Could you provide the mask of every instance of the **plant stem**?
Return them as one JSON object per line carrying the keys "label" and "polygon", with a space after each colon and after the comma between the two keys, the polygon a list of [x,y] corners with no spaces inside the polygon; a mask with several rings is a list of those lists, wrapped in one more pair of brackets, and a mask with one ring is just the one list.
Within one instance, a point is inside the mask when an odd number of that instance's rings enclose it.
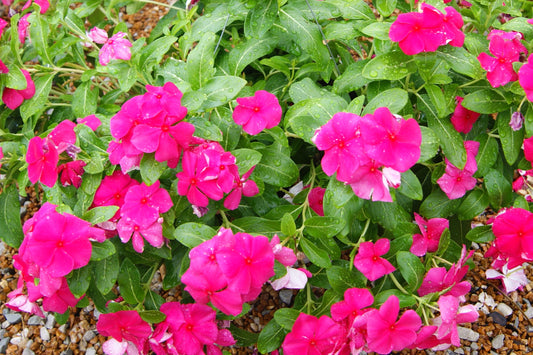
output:
{"label": "plant stem", "polygon": [[388,274],[388,275],[396,286],[403,294],[410,295],[410,293],[406,291],[396,278],[393,273]]}

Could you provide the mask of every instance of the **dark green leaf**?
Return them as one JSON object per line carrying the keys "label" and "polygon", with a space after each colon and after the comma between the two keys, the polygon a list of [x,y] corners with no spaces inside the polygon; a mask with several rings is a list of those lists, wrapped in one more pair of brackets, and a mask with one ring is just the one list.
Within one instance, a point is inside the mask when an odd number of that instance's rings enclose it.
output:
{"label": "dark green leaf", "polygon": [[275,234],[281,234],[281,224],[280,220],[271,220],[259,217],[250,216],[236,219],[231,223],[235,226],[241,230],[238,231],[249,233],[255,235],[273,236]]}
{"label": "dark green leaf", "polygon": [[362,20],[376,20],[371,8],[362,0],[354,0],[350,1],[342,0],[329,0],[329,2],[337,6],[341,11],[344,18]]}
{"label": "dark green leaf", "polygon": [[496,91],[491,89],[481,89],[465,96],[462,102],[462,106],[472,111],[484,114],[491,114],[502,111],[506,110],[509,106],[505,98]]}
{"label": "dark green leaf", "polygon": [[257,344],[257,348],[259,352],[265,354],[274,351],[280,347],[287,332],[285,331],[283,327],[278,324],[275,320],[271,320],[263,329],[259,335]]}
{"label": "dark green leaf", "polygon": [[119,268],[119,260],[118,256],[115,252],[113,255],[104,259],[97,261],[91,262],[93,269],[93,278],[98,289],[102,294],[106,294],[111,291],[116,282],[118,276]]}
{"label": "dark green leaf", "polygon": [[[47,64],[52,64],[52,60],[49,55],[48,50],[48,37],[50,32],[48,22],[41,16],[39,12],[32,12],[27,21],[30,23],[29,29],[29,33],[32,43],[40,57],[43,62]],[[77,116],[80,117],[86,117],[84,116]]]}
{"label": "dark green leaf", "polygon": [[90,284],[91,278],[90,265],[85,266],[74,270],[69,274],[67,279],[69,288],[74,296],[77,298],[79,298],[84,295],[88,288]]}
{"label": "dark green leaf", "polygon": [[488,243],[494,240],[496,238],[495,237],[492,231],[492,226],[488,225],[483,225],[485,226],[480,226],[475,228],[471,230],[466,234],[466,238],[471,241],[478,243]]}
{"label": "dark green leaf", "polygon": [[203,242],[211,239],[216,235],[216,231],[212,228],[204,224],[198,223],[191,222],[180,225],[175,229],[174,236],[179,242],[188,247],[191,248],[195,247]]}
{"label": "dark green leaf", "polygon": [[236,342],[237,347],[238,346],[245,347],[254,345],[258,342],[258,338],[259,334],[255,333],[252,333],[237,327],[232,322],[230,325],[230,330]]}
{"label": "dark green leaf", "polygon": [[215,55],[214,51],[217,39],[217,37],[214,33],[206,32],[200,41],[190,53],[187,59],[188,82],[190,83],[192,88],[196,90],[204,86],[213,76],[215,72],[214,65],[214,59]]}
{"label": "dark green leaf", "polygon": [[336,235],[343,230],[345,224],[343,220],[335,217],[328,217],[314,216],[305,220],[304,224],[305,228],[304,231],[313,237],[320,238],[324,237],[328,238]]}
{"label": "dark green leaf", "polygon": [[510,182],[504,177],[500,171],[491,168],[484,178],[484,186],[487,191],[491,206],[497,210],[510,204],[512,199],[512,187]]}
{"label": "dark green leaf", "polygon": [[426,270],[419,258],[410,252],[405,251],[401,251],[396,254],[396,258],[400,272],[403,278],[407,281],[408,285],[409,286],[405,289],[409,292],[413,292],[417,290],[421,284]]}
{"label": "dark green leaf", "polygon": [[92,242],[92,248],[91,261],[97,261],[105,259],[110,256],[114,254],[115,254],[116,250],[113,244],[110,240],[105,240],[105,241],[101,243],[97,242]]}
{"label": "dark green leaf", "polygon": [[353,270],[340,266],[334,265],[327,269],[326,272],[328,279],[331,286],[339,296],[343,297],[345,292],[347,289],[356,287],[359,288],[364,288],[367,280],[364,275],[354,268]]}
{"label": "dark green leaf", "polygon": [[441,46],[438,52],[436,52],[438,56],[446,60],[452,69],[458,73],[463,74],[470,77],[474,79],[479,79],[484,76],[484,72],[480,65],[480,64],[475,55],[472,54],[462,47],[446,46]]}
{"label": "dark green leaf", "polygon": [[461,202],[461,200],[459,199],[450,200],[442,190],[436,189],[423,201],[420,207],[420,214],[427,218],[447,217],[455,213]]}
{"label": "dark green leaf", "polygon": [[437,153],[439,148],[440,142],[438,138],[434,132],[429,128],[424,126],[420,126],[422,137],[421,150],[421,154],[418,162],[424,162],[434,157]]}
{"label": "dark green leaf", "polygon": [[253,149],[241,148],[231,152],[236,158],[236,163],[239,168],[239,175],[243,175],[256,165],[261,161],[262,157],[261,153]]}
{"label": "dark green leaf", "polygon": [[288,331],[291,331],[294,323],[298,317],[300,313],[301,312],[297,310],[292,308],[282,308],[277,310],[274,314],[274,320],[280,325]]}
{"label": "dark green leaf", "polygon": [[362,113],[362,115],[369,114],[373,113],[377,108],[382,107],[386,107],[394,114],[400,112],[403,107],[407,104],[408,100],[408,94],[405,90],[398,88],[393,88],[388,90],[381,92],[377,95],[367,104]]}
{"label": "dark green leaf", "polygon": [[[37,77],[34,82],[36,90],[34,96],[30,99],[25,101],[20,107],[20,113],[24,121],[28,119],[28,118],[46,108],[46,104],[48,100],[48,96],[52,86],[53,80],[55,76],[54,74],[48,74],[46,75]],[[84,116],[77,116],[80,117],[86,117]]]}
{"label": "dark green leaf", "polygon": [[377,56],[368,62],[363,69],[362,75],[366,78],[372,80],[398,80],[403,78],[411,72],[416,71],[416,66],[413,57],[405,54],[401,51],[397,50]]}
{"label": "dark green leaf", "polygon": [[411,170],[407,170],[407,171],[401,174],[401,184],[397,191],[408,197],[415,200],[422,200],[423,196],[422,186],[418,178]]}
{"label": "dark green leaf", "polygon": [[515,131],[510,127],[509,123],[511,115],[508,109],[498,115],[497,121],[498,131],[502,148],[505,158],[509,165],[513,165],[517,159],[519,155],[522,150],[522,146],[524,138],[524,130],[519,130]]}
{"label": "dark green leaf", "polygon": [[138,69],[139,67],[139,72],[150,72],[154,66],[158,65],[171,46],[177,41],[177,37],[169,36],[164,36],[154,41],[147,46],[143,48],[140,55]]}
{"label": "dark green leaf", "polygon": [[265,1],[258,1],[255,7],[248,12],[244,25],[244,32],[247,37],[262,38],[273,25],[277,17],[278,9],[278,2],[275,0],[267,0]]}
{"label": "dark green leaf", "polygon": [[359,89],[368,84],[371,80],[363,76],[362,71],[364,67],[368,62],[368,60],[360,60],[350,64],[344,71],[335,81],[333,85],[334,92],[339,93],[347,93]]}
{"label": "dark green leaf", "polygon": [[303,251],[310,261],[314,264],[318,266],[323,268],[327,268],[331,267],[331,261],[327,252],[316,245],[310,241],[304,238],[300,238],[300,245]]}
{"label": "dark green leaf", "polygon": [[295,162],[288,156],[282,153],[280,144],[273,144],[264,149],[260,149],[259,152],[263,155],[261,161],[256,166],[254,173],[261,178],[264,182],[275,186],[282,187],[290,186],[298,180],[299,171]]}
{"label": "dark green leaf", "polygon": [[374,306],[377,307],[384,303],[388,300],[391,295],[395,295],[399,300],[400,307],[410,307],[416,304],[416,299],[412,296],[403,294],[400,290],[394,289],[390,289],[379,293],[374,298]]}
{"label": "dark green leaf", "polygon": [[477,163],[478,169],[475,176],[484,176],[497,160],[498,156],[498,144],[496,140],[492,137],[485,133],[475,138],[476,141],[480,142],[478,153],[475,158]]}
{"label": "dark green leaf", "polygon": [[0,239],[13,248],[18,248],[24,238],[20,216],[20,205],[18,191],[15,184],[12,184],[7,187],[4,190],[0,195],[0,230],[2,231],[0,234]]}
{"label": "dark green leaf", "polygon": [[180,277],[184,270],[182,270],[183,260],[185,259],[189,249],[179,243],[175,241],[171,241],[172,255],[172,259],[163,261],[166,269],[166,274],[163,280],[163,289],[166,290],[177,286],[180,282]]}
{"label": "dark green leaf", "polygon": [[124,299],[128,303],[132,305],[142,303],[144,302],[145,289],[144,291],[140,283],[140,274],[137,268],[129,258],[125,258],[122,263],[118,277],[118,282],[120,289],[120,294]]}
{"label": "dark green leaf", "polygon": [[466,197],[458,208],[457,212],[459,220],[470,220],[484,211],[488,207],[489,203],[489,199],[487,195],[484,191],[477,189],[468,193]]}
{"label": "dark green leaf", "polygon": [[245,67],[254,61],[270,53],[277,43],[277,37],[268,36],[268,37],[257,39],[253,38],[245,42],[242,42],[229,52],[228,66],[229,64],[230,74],[239,76]]}
{"label": "dark green leaf", "polygon": [[364,208],[365,209],[365,213],[371,217],[373,221],[375,221],[382,225],[384,228],[391,231],[395,229],[399,223],[404,222],[411,222],[411,217],[408,212],[397,203],[375,201],[369,204],[366,204]]}

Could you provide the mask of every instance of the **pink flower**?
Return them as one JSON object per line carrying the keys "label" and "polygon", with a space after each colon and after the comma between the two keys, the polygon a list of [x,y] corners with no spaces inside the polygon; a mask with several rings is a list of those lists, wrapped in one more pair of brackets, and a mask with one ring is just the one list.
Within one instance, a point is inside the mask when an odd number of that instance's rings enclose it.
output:
{"label": "pink flower", "polygon": [[224,207],[228,209],[233,210],[238,208],[242,197],[242,195],[249,197],[257,195],[260,192],[255,181],[249,179],[255,167],[254,166],[240,178],[237,176],[234,177],[233,189],[224,200]]}
{"label": "pink flower", "polygon": [[[50,5],[51,4],[47,1],[49,0],[33,0],[33,2],[40,6],[40,14],[45,14],[48,9]],[[30,7],[32,3],[32,0],[28,0],[22,8],[22,10],[24,10]]]}
{"label": "pink flower", "polygon": [[99,59],[100,65],[105,66],[112,60],[118,59],[127,60],[131,59],[131,52],[130,47],[132,47],[131,42],[127,39],[123,39],[128,35],[122,32],[118,32],[110,38],[101,48],[99,54]]}
{"label": "pink flower", "polygon": [[84,172],[84,168],[83,167],[87,164],[81,160],[77,160],[63,164],[58,167],[58,171],[60,178],[61,184],[64,186],[69,186],[71,185],[77,188],[81,187],[82,180],[82,176]]}
{"label": "pink flower", "polygon": [[121,209],[121,218],[131,219],[135,223],[140,226],[146,227],[150,225],[158,219],[160,213],[165,213],[171,208],[173,204],[169,194],[165,189],[161,188],[158,180],[154,184],[147,186],[144,182],[139,185],[131,186],[128,190],[124,198],[124,204]]}
{"label": "pink flower", "polygon": [[378,240],[375,244],[371,242],[362,242],[356,255],[354,261],[354,265],[369,281],[374,281],[387,274],[392,273],[395,269],[393,265],[388,261],[380,257],[389,251],[390,245],[389,239],[383,238]]}
{"label": "pink flower", "polygon": [[431,5],[422,4],[422,13],[414,12],[400,14],[390,28],[389,35],[390,40],[394,42],[399,42],[399,46],[405,54],[412,55],[423,52],[433,52],[437,50],[439,46],[446,43],[445,33],[443,30],[443,14]]}
{"label": "pink flower", "polygon": [[529,281],[525,274],[523,266],[518,266],[510,270],[509,271],[508,266],[506,263],[502,268],[502,273],[499,272],[493,269],[488,269],[485,274],[487,279],[501,279],[504,287],[504,290],[507,294],[514,291],[518,289],[522,289],[522,287],[528,285]]}
{"label": "pink flower", "polygon": [[166,115],[174,116],[173,120],[176,122],[182,120],[187,114],[187,108],[181,105],[181,99],[183,95],[174,83],[170,82],[166,82],[162,87],[157,87],[149,85],[146,85],[147,92],[143,96],[141,108],[143,118],[153,118],[162,111],[164,111]]}
{"label": "pink flower", "polygon": [[86,125],[94,131],[96,131],[98,128],[102,123],[100,119],[95,115],[94,114],[83,118],[79,118],[76,120],[78,124],[84,124]]}
{"label": "pink flower", "polygon": [[26,70],[22,69],[21,70],[26,80],[26,88],[19,90],[5,87],[2,94],[2,100],[6,106],[13,110],[19,107],[23,102],[25,100],[31,99],[35,93],[35,86],[33,81],[29,73]]}
{"label": "pink flower", "polygon": [[315,187],[309,192],[308,196],[308,200],[310,208],[320,216],[324,216],[323,201],[324,196],[326,191],[326,189],[321,187]]}
{"label": "pink flower", "polygon": [[59,158],[58,153],[54,145],[47,139],[43,139],[39,137],[34,137],[30,139],[26,156],[26,161],[28,164],[28,176],[30,181],[34,184],[39,181],[49,187],[53,187],[57,180],[58,174],[57,169],[57,165]]}
{"label": "pink flower", "polygon": [[306,270],[301,268],[297,269],[291,267],[287,267],[286,270],[287,270],[286,274],[282,277],[278,279],[274,280],[270,282],[274,290],[289,289],[303,289],[307,283],[308,278],[311,276],[310,272]]}
{"label": "pink flower", "polygon": [[477,181],[472,175],[477,171],[477,163],[475,159],[479,148],[479,142],[475,141],[465,141],[464,144],[467,154],[467,160],[464,169],[457,168],[446,159],[446,164],[445,173],[437,181],[437,182],[444,193],[445,192],[449,199],[454,199],[462,197],[469,190],[473,189],[476,185]]}
{"label": "pink flower", "polygon": [[440,316],[434,319],[434,324],[438,325],[437,338],[440,339],[451,335],[451,344],[455,346],[459,346],[461,345],[458,333],[458,324],[465,323],[471,323],[477,320],[479,316],[477,311],[474,305],[470,305],[459,307],[459,298],[451,295],[442,295],[437,302],[439,306]]}
{"label": "pink flower", "polygon": [[30,301],[28,296],[24,294],[22,286],[10,292],[7,296],[10,300],[4,304],[11,309],[20,312],[24,312],[37,315],[42,318],[46,318],[45,317],[43,312],[37,303]]}
{"label": "pink flower", "polygon": [[533,54],[528,57],[528,61],[520,67],[518,74],[518,78],[520,84],[524,90],[529,101],[533,101]]}
{"label": "pink flower", "polygon": [[405,120],[398,116],[392,115],[388,108],[384,107],[380,107],[374,112],[373,119],[366,119],[361,122],[361,134],[364,138],[364,151],[370,158],[376,160],[377,163],[393,169],[400,172],[405,172],[417,162],[420,156],[421,133],[420,128],[416,120],[412,119]]}
{"label": "pink flower", "polygon": [[300,313],[294,324],[290,333],[288,333],[282,345],[283,353],[287,355],[291,355],[332,354],[342,346],[345,339],[345,335],[341,326],[325,315],[318,318],[304,313]]}
{"label": "pink flower", "polygon": [[496,57],[492,57],[485,53],[479,54],[478,59],[483,69],[487,70],[487,79],[492,87],[498,87],[507,84],[508,82],[518,80],[518,74],[514,71],[512,63],[518,61],[520,56],[519,52],[521,48],[517,46],[515,41],[497,33],[490,38],[489,49],[490,53]]}
{"label": "pink flower", "polygon": [[152,332],[150,325],[140,317],[137,311],[129,310],[125,310],[112,313],[101,314],[97,323],[97,331],[103,336],[110,336],[119,342],[128,341],[133,343],[142,353],[146,343]]}
{"label": "pink flower", "polygon": [[[97,190],[96,190],[93,202],[93,206],[116,206],[121,207],[124,203],[124,197],[131,186],[135,186],[139,184],[136,180],[132,179],[129,175],[123,174],[120,170],[116,170],[111,176],[105,176]],[[118,219],[120,215],[120,208],[115,215],[113,219]]]}
{"label": "pink flower", "polygon": [[25,40],[28,36],[28,29],[30,25],[28,18],[31,13],[26,14],[20,18],[18,25],[18,31],[19,41],[21,44],[25,44]]}
{"label": "pink flower", "polygon": [[368,313],[369,320],[367,324],[368,340],[368,346],[371,350],[381,354],[387,354],[393,351],[399,351],[408,347],[416,341],[417,337],[416,333],[422,325],[421,319],[415,311],[411,310],[406,310],[398,320],[399,310],[399,300],[395,295],[391,295],[382,305],[379,310],[373,310]]}
{"label": "pink flower", "polygon": [[339,112],[334,115],[326,124],[318,129],[312,139],[319,150],[324,151],[324,155],[321,162],[322,168],[326,175],[331,176],[336,172],[338,180],[345,182],[349,181],[353,173],[359,166],[361,160],[367,161],[368,159],[363,152],[363,144],[359,127],[362,119],[360,116],[351,113]]}
{"label": "pink flower", "polygon": [[333,319],[338,322],[344,320],[348,320],[348,325],[352,324],[356,317],[369,311],[371,309],[365,308],[372,305],[374,301],[374,298],[368,289],[350,288],[345,291],[344,296],[344,300],[336,303],[331,306],[331,315]]}
{"label": "pink flower", "polygon": [[513,131],[517,131],[521,129],[524,121],[524,117],[521,112],[517,111],[518,112],[513,112],[511,116],[511,121],[510,119],[509,125]]}
{"label": "pink flower", "polygon": [[274,254],[275,260],[288,267],[293,265],[297,262],[297,258],[292,249],[281,245],[279,238],[276,233],[272,238],[270,242],[270,245]]}
{"label": "pink flower", "polygon": [[495,236],[494,244],[504,258],[509,258],[508,268],[513,269],[522,264],[523,259],[529,260],[533,260],[533,213],[520,208],[513,208],[508,210],[504,213],[496,217],[492,227],[493,232]]}
{"label": "pink flower", "polygon": [[94,42],[99,44],[103,44],[107,42],[108,38],[108,35],[106,31],[97,27],[93,27],[87,34],[88,37]]}
{"label": "pink flower", "polygon": [[2,166],[1,160],[4,158],[3,148],[1,147],[0,147],[0,170]]}
{"label": "pink flower", "polygon": [[473,125],[479,117],[481,115],[478,113],[467,109],[462,106],[462,102],[464,98],[457,96],[456,99],[456,106],[454,112],[451,117],[451,122],[455,129],[457,131],[461,133],[467,133],[471,130]]}
{"label": "pink flower", "polygon": [[72,293],[69,288],[66,278],[62,276],[61,281],[61,286],[52,294],[48,296],[43,296],[43,300],[42,303],[44,311],[49,312],[65,313],[69,307],[75,307],[81,298],[76,298]]}
{"label": "pink flower", "polygon": [[526,160],[527,160],[532,163],[533,163],[533,136],[525,139],[524,138],[523,145],[524,153]]}
{"label": "pink flower", "polygon": [[465,36],[461,29],[464,23],[461,14],[454,8],[450,6],[445,8],[446,14],[443,18],[443,25],[445,30],[446,36],[446,42],[452,46],[458,47],[462,47],[464,42]]}
{"label": "pink flower", "polygon": [[355,195],[361,198],[375,201],[392,202],[392,198],[390,194],[389,187],[390,186],[382,171],[379,164],[373,160],[368,160],[367,162],[359,166],[352,174],[349,183]]}
{"label": "pink flower", "polygon": [[236,100],[238,104],[233,111],[233,120],[239,125],[243,126],[243,130],[249,134],[254,135],[259,134],[262,130],[272,128],[278,125],[281,119],[282,114],[282,110],[277,98],[275,95],[263,90],[257,90],[253,97],[245,97],[237,98]]}
{"label": "pink flower", "polygon": [[142,253],[144,249],[144,239],[151,245],[156,248],[160,248],[164,245],[164,240],[162,228],[163,219],[159,218],[150,224],[144,225],[129,218],[121,218],[118,222],[116,228],[120,238],[123,243],[127,243],[131,238],[134,250],[139,253]]}
{"label": "pink flower", "polygon": [[449,228],[449,221],[445,218],[434,218],[427,220],[414,212],[415,220],[419,227],[422,234],[417,234],[413,235],[413,243],[410,250],[415,256],[422,256],[426,254],[426,252],[436,252],[438,249],[441,236],[445,229]]}
{"label": "pink flower", "polygon": [[47,138],[53,142],[57,149],[59,154],[66,150],[71,146],[75,144],[76,140],[76,134],[74,130],[76,124],[69,120],[63,120],[48,134]]}

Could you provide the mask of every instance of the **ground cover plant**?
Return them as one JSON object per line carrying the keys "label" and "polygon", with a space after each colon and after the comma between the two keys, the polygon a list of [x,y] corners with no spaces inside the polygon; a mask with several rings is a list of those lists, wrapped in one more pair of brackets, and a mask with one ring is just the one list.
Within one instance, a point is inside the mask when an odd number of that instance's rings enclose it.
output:
{"label": "ground cover plant", "polygon": [[[11,7],[10,18],[0,21],[0,78],[3,106],[0,116],[2,240],[19,250],[14,260],[19,276],[18,289],[10,293],[9,308],[32,313],[55,312],[58,320],[66,322],[71,308],[94,303],[101,314],[96,329],[109,339],[103,346],[105,354],[178,354],[221,353],[221,347],[256,345],[259,352],[344,354],[371,351],[381,354],[407,349],[441,349],[461,345],[456,326],[477,321],[477,309],[464,301],[471,285],[463,279],[468,269],[471,241],[492,244],[486,256],[494,259],[488,277],[501,279],[506,293],[527,284],[522,265],[533,260],[533,214],[530,209],[533,168],[533,60],[529,54],[533,37],[532,4],[525,1],[489,1],[317,0],[179,1],[168,5],[169,11],[146,38],[133,39],[120,14],[137,12],[147,1],[30,1],[23,3],[2,2]],[[291,308],[280,309],[258,336],[235,327],[231,321],[246,313],[266,282],[276,288],[300,289]],[[22,226],[19,221],[19,198],[30,184],[44,189],[43,207]],[[183,287],[182,302],[167,302],[149,287],[156,271],[164,269],[163,288]],[[471,222],[488,208],[498,215],[480,226]]]}

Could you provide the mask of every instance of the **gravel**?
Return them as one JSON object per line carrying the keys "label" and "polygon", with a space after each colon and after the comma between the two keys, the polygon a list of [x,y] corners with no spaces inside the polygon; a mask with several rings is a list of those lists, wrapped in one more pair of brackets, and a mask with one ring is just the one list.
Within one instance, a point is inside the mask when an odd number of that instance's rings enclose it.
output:
{"label": "gravel", "polygon": [[493,338],[492,343],[492,348],[495,350],[497,350],[503,347],[504,343],[505,336],[504,334],[500,334]]}
{"label": "gravel", "polygon": [[479,334],[479,333],[469,328],[468,328],[460,326],[458,328],[458,334],[460,339],[466,340],[472,342],[474,342],[478,340],[480,335]]}
{"label": "gravel", "polygon": [[496,309],[496,310],[504,316],[506,317],[510,316],[513,312],[513,310],[511,307],[504,303],[499,303]]}

